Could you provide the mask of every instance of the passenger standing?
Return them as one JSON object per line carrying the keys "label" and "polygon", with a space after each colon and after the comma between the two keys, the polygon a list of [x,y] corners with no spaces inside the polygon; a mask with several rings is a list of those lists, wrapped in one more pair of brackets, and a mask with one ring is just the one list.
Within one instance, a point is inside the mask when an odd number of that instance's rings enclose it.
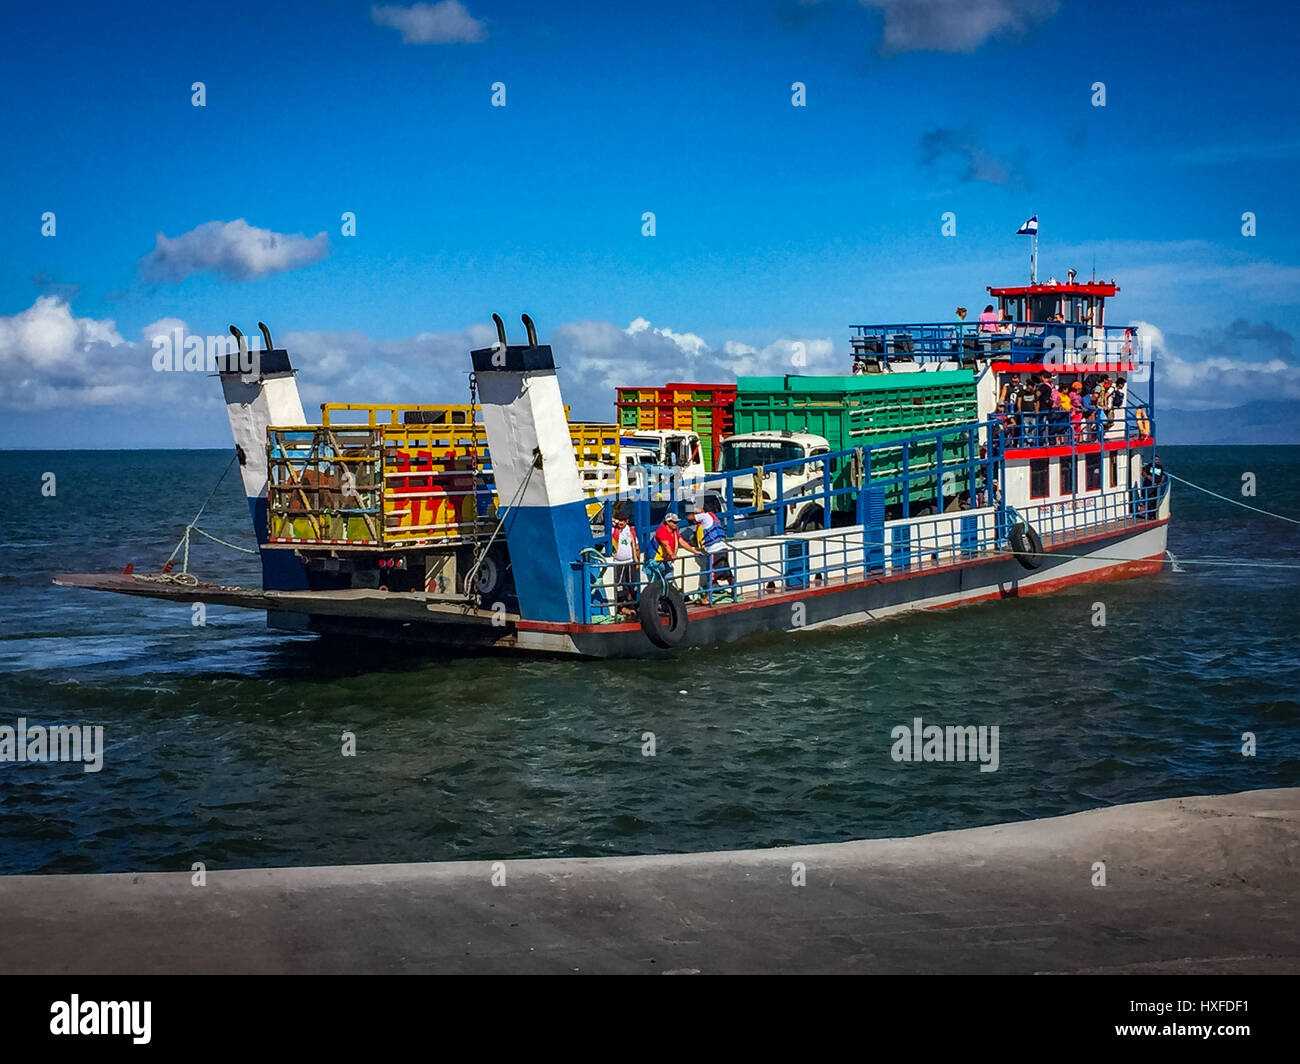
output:
{"label": "passenger standing", "polygon": [[679,548],[693,554],[700,553],[683,538],[678,528],[679,517],[675,512],[669,511],[654,534],[654,547],[651,557],[651,561],[647,563],[647,570],[656,576],[661,576],[666,580],[671,579],[674,562],[678,556]]}
{"label": "passenger standing", "polygon": [[613,576],[616,592],[616,600],[622,613],[626,616],[635,614],[639,579],[637,561],[639,557],[639,549],[635,530],[624,514],[615,514],[612,540],[614,569]]}
{"label": "passenger standing", "polygon": [[729,563],[729,549],[725,536],[725,526],[717,515],[698,508],[691,515],[697,527],[697,542],[702,552],[703,590],[717,590],[723,582],[730,584],[732,600],[739,601],[741,597],[736,590],[736,582]]}
{"label": "passenger standing", "polygon": [[1036,412],[1034,417],[1032,435],[1028,446],[1045,446],[1049,435],[1048,426],[1052,411],[1053,386],[1049,374],[1045,371],[1040,374],[1036,392]]}
{"label": "passenger standing", "polygon": [[999,325],[999,316],[995,311],[993,305],[989,304],[979,316],[979,331],[982,333],[997,333]]}
{"label": "passenger standing", "polygon": [[1069,393],[1071,434],[1071,444],[1082,442],[1083,436],[1083,404],[1082,383],[1076,379],[1071,385]]}
{"label": "passenger standing", "polygon": [[954,328],[954,350],[960,355],[963,348],[963,340],[967,318],[967,309],[963,306],[959,306],[955,309]]}

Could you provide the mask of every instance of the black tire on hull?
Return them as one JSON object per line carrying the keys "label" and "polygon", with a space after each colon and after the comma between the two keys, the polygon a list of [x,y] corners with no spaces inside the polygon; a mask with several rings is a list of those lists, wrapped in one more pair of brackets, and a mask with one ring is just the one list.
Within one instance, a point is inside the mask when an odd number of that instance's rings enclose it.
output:
{"label": "black tire on hull", "polygon": [[664,649],[668,649],[679,645],[686,634],[687,622],[685,602],[681,591],[675,585],[652,581],[642,592],[637,608],[638,618],[643,632],[654,645]]}
{"label": "black tire on hull", "polygon": [[1026,523],[1022,525],[1018,524],[1011,530],[1010,541],[1013,553],[1021,565],[1028,570],[1035,570],[1043,564],[1043,550],[1040,536],[1034,528]]}

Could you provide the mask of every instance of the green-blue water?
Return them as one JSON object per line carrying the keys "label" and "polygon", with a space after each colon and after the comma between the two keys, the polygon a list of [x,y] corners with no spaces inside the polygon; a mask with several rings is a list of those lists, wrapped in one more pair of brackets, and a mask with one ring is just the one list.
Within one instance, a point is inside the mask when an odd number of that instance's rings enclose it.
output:
{"label": "green-blue water", "polygon": [[[0,574],[0,724],[103,724],[106,748],[103,771],[85,774],[79,765],[0,763],[0,872],[88,872],[226,867],[686,851],[915,834],[1171,796],[1300,784],[1300,569],[1202,568],[904,619],[837,633],[762,636],[734,646],[686,652],[666,661],[607,663],[512,659],[414,660],[361,644],[329,644],[266,630],[261,615],[210,607],[206,627],[193,627],[191,608],[49,586],[52,572],[157,568],[229,459],[225,452],[0,452],[0,497],[6,501]],[[1173,554],[1300,564],[1300,530],[1174,486]],[[1256,505],[1300,517],[1300,448],[1161,448],[1169,471],[1239,499],[1243,471],[1257,475]],[[919,715],[926,723],[1000,726],[1000,768],[984,774],[972,763],[894,763],[889,731]],[[233,472],[200,524],[224,539],[250,543],[246,505]],[[191,565],[204,578],[255,584],[253,560],[200,540]],[[357,757],[340,756],[343,731],[356,733]],[[1242,732],[1256,733],[1257,757],[1241,756]],[[57,474],[57,496],[41,495],[42,473]],[[643,757],[643,732],[654,732],[657,756]],[[1107,626],[1093,627],[1095,601],[1105,603]]]}

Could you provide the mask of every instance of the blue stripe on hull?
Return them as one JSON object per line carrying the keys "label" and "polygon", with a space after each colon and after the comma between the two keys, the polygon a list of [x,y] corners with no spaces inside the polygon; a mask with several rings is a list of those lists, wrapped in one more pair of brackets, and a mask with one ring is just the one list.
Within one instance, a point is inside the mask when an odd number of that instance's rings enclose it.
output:
{"label": "blue stripe on hull", "polygon": [[[293,552],[261,549],[260,553],[262,568],[262,590],[296,591],[308,589],[306,570]],[[248,499],[255,536],[260,548],[266,543],[268,536],[268,500],[264,497]]]}
{"label": "blue stripe on hull", "polygon": [[580,559],[582,550],[595,545],[584,501],[550,507],[514,507],[504,518],[513,577],[521,615],[531,620],[569,622],[580,617],[575,599],[575,579],[581,579],[571,565]]}

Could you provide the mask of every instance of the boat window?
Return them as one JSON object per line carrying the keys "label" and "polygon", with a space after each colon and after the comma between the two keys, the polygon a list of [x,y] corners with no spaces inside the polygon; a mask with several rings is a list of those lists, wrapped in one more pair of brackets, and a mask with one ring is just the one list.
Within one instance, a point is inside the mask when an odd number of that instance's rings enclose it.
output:
{"label": "boat window", "polygon": [[802,446],[794,442],[781,440],[755,440],[751,439],[724,443],[722,449],[722,469],[731,471],[798,459],[804,457],[804,451]]}
{"label": "boat window", "polygon": [[1035,295],[1030,298],[1031,320],[1035,322],[1051,322],[1058,311],[1060,299],[1056,294],[1045,294],[1043,295]]}
{"label": "boat window", "polygon": [[1012,321],[1023,321],[1024,302],[1022,297],[1004,297],[1000,297],[1000,311],[1005,312]]}
{"label": "boat window", "polygon": [[1049,480],[1049,469],[1048,458],[1030,460],[1030,498],[1044,498],[1048,496],[1050,491]]}
{"label": "boat window", "polygon": [[1062,456],[1059,462],[1060,494],[1071,494],[1075,491],[1074,478],[1075,460],[1073,456]]}
{"label": "boat window", "polygon": [[1085,456],[1085,490],[1101,490],[1101,469],[1100,454],[1095,453]]}
{"label": "boat window", "polygon": [[1110,487],[1114,488],[1119,487],[1118,454],[1113,451],[1109,456],[1109,481]]}
{"label": "boat window", "polygon": [[1067,301],[1066,318],[1069,323],[1080,324],[1096,324],[1092,320],[1092,298],[1087,296],[1074,296]]}

